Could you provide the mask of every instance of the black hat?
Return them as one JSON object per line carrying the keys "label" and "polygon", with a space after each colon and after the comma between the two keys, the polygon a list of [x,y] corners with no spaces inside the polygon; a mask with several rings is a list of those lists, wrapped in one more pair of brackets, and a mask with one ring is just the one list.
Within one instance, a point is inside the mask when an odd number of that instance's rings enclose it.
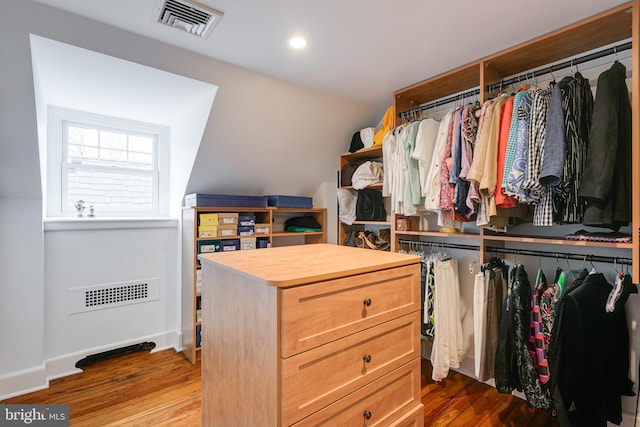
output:
{"label": "black hat", "polygon": [[353,134],[349,150],[349,152],[353,153],[365,147],[364,146],[364,145],[360,135],[360,131],[358,131]]}

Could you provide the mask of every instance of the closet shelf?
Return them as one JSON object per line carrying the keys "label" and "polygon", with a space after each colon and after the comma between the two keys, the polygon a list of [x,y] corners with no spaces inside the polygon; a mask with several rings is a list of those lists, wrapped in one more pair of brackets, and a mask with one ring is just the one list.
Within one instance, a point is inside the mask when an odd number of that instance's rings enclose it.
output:
{"label": "closet shelf", "polygon": [[624,243],[606,242],[592,241],[572,240],[568,240],[560,238],[550,237],[552,238],[544,237],[518,236],[498,235],[489,235],[485,234],[482,240],[497,242],[495,241],[525,243],[544,244],[568,246],[598,247],[607,248],[627,249],[631,250],[633,247],[633,243]]}
{"label": "closet shelf", "polygon": [[480,235],[471,233],[461,232],[449,233],[437,231],[402,231],[396,230],[395,233],[396,236],[414,236],[437,237],[455,238],[462,239],[480,240]]}
{"label": "closet shelf", "polygon": [[322,235],[325,233],[323,232],[275,232],[270,234],[273,237],[283,237],[302,236]]}
{"label": "closet shelf", "polygon": [[[386,225],[391,226],[391,222],[387,221],[355,221],[351,224],[354,225],[373,225],[384,226]],[[343,224],[345,223],[340,223]]]}
{"label": "closet shelf", "polygon": [[382,146],[374,146],[376,147],[364,148],[352,153],[345,153],[340,156],[343,158],[347,158],[351,160],[361,159],[365,159],[382,158]]}
{"label": "closet shelf", "polygon": [[[373,189],[382,190],[383,186],[383,185],[381,182],[380,184],[376,184],[370,185],[365,188],[369,189]],[[353,190],[353,187],[351,186],[340,186],[340,188],[344,189]]]}

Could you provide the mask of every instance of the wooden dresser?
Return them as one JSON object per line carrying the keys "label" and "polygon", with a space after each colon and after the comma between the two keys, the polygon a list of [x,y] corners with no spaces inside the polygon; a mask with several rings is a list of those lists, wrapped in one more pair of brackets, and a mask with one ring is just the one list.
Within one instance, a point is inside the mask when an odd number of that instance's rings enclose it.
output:
{"label": "wooden dresser", "polygon": [[416,256],[326,244],[307,245],[201,255],[203,270],[203,298],[202,339],[206,344],[202,351],[202,426],[262,426],[423,426],[420,381],[420,258]]}

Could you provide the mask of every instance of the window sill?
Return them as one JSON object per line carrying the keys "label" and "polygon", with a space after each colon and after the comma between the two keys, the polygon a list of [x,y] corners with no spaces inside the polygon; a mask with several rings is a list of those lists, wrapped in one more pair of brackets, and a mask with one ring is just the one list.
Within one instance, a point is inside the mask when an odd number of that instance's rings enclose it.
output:
{"label": "window sill", "polygon": [[178,228],[178,219],[172,218],[164,217],[162,218],[49,218],[44,220],[44,231],[71,231],[94,230],[108,230],[141,229]]}

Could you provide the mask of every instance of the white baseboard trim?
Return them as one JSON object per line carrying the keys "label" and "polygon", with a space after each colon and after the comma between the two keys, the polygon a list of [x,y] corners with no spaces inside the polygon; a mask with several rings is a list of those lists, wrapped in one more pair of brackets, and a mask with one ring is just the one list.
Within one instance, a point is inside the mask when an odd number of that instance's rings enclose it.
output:
{"label": "white baseboard trim", "polygon": [[0,401],[6,399],[20,395],[48,388],[49,384],[46,374],[45,364],[44,363],[39,366],[6,374],[0,376]]}
{"label": "white baseboard trim", "polygon": [[31,392],[48,388],[50,380],[82,372],[82,370],[75,367],[76,363],[87,356],[143,342],[154,342],[155,346],[151,353],[171,348],[180,351],[180,332],[175,330],[109,344],[91,348],[46,359],[41,366],[36,367],[0,376],[0,400],[25,394]]}

